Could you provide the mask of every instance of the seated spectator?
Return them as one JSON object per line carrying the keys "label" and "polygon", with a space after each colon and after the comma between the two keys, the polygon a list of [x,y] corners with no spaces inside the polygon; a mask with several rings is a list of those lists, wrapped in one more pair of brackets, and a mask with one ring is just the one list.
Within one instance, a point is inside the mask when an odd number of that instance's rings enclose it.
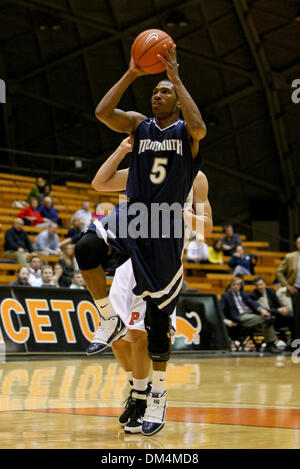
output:
{"label": "seated spectator", "polygon": [[9,285],[14,286],[25,286],[29,287],[31,286],[29,282],[28,283],[29,275],[29,269],[25,266],[21,266],[18,270],[18,276],[17,280],[14,281],[9,283]]}
{"label": "seated spectator", "polygon": [[102,204],[100,203],[96,203],[94,206],[94,212],[92,214],[92,221],[103,218],[105,216],[105,212],[104,211],[102,208]]}
{"label": "seated spectator", "polygon": [[212,264],[224,264],[223,255],[223,244],[222,239],[215,239],[212,245],[208,247],[208,262]]}
{"label": "seated spectator", "polygon": [[82,208],[76,211],[71,219],[71,223],[73,222],[74,218],[79,218],[83,223],[82,231],[83,230],[84,230],[89,226],[92,221],[92,214],[90,211],[90,203],[89,201],[85,201],[83,202],[82,203]]}
{"label": "seated spectator", "polygon": [[289,314],[293,314],[293,308],[291,296],[290,298],[287,293],[287,289],[285,286],[281,286],[276,292],[276,294],[278,298],[280,303],[288,308],[288,312]]}
{"label": "seated spectator", "polygon": [[54,208],[53,204],[53,200],[51,197],[47,196],[45,198],[44,196],[43,204],[39,206],[39,208],[38,209],[41,215],[44,219],[44,221],[49,222],[59,223],[59,218],[57,210]]}
{"label": "seated spectator", "polygon": [[223,247],[223,251],[225,255],[230,256],[232,255],[234,251],[237,246],[242,245],[242,242],[239,234],[233,232],[233,228],[232,225],[225,225],[224,227],[224,231],[225,235],[222,239]]}
{"label": "seated spectator", "polygon": [[277,280],[280,282],[281,286],[286,287],[287,296],[291,297],[292,304],[293,308],[293,312],[295,320],[295,339],[300,339],[300,236],[298,236],[296,240],[296,250],[290,252],[286,255],[277,269]]}
{"label": "seated spectator", "polygon": [[254,279],[255,288],[250,296],[261,306],[267,310],[275,317],[275,321],[274,326],[275,330],[279,330],[284,327],[288,327],[291,331],[292,339],[294,338],[294,319],[293,315],[289,313],[288,307],[282,305],[279,300],[274,289],[267,287],[264,277],[259,276]]}
{"label": "seated spectator", "polygon": [[31,255],[33,256],[30,256],[29,262],[27,266],[30,272],[29,279],[28,281],[30,285],[34,287],[38,287],[41,286],[42,281],[41,274],[41,262],[40,258],[36,255]]}
{"label": "seated spectator", "polygon": [[44,220],[38,209],[38,199],[34,197],[31,197],[29,201],[29,205],[28,205],[19,212],[17,216],[23,219],[25,224],[31,226],[47,226],[48,223]]}
{"label": "seated spectator", "polygon": [[47,230],[45,230],[38,234],[35,240],[34,245],[34,249],[38,254],[43,255],[61,255],[60,245],[59,240],[57,233],[58,225],[55,223],[51,222]]}
{"label": "seated spectator", "polygon": [[263,333],[266,344],[265,352],[280,353],[279,349],[276,347],[275,342],[277,339],[273,325],[273,320],[270,312],[261,306],[254,300],[250,296],[247,292],[241,290],[242,286],[242,279],[235,277],[230,281],[230,286],[227,292],[223,293],[220,302],[220,306],[224,316],[224,321],[228,329],[228,333],[232,339],[238,339],[238,335],[241,328],[251,331],[257,331]]}
{"label": "seated spectator", "polygon": [[50,184],[47,184],[44,186],[43,193],[41,193],[38,199],[39,201],[39,205],[42,205],[44,200],[44,198],[48,196],[52,198],[52,188]]}
{"label": "seated spectator", "polygon": [[14,221],[13,227],[7,230],[5,234],[5,246],[4,246],[6,258],[15,260],[18,264],[26,264],[28,253],[32,253],[33,250],[31,242],[25,230],[22,229],[24,223],[21,218],[16,218]]}
{"label": "seated spectator", "polygon": [[75,257],[74,250],[75,246],[73,244],[69,243],[70,244],[65,245],[63,249],[62,257],[61,257],[58,262],[62,266],[63,270],[63,281],[65,282],[66,286],[70,286],[72,277],[75,270],[78,270],[78,265]]}
{"label": "seated spectator", "polygon": [[46,180],[42,177],[37,177],[36,180],[36,182],[32,188],[27,198],[27,201],[29,201],[31,197],[34,197],[38,199],[38,203],[42,203],[41,202],[40,198],[42,194],[43,196],[45,186],[46,184]]}
{"label": "seated spectator", "polygon": [[246,254],[244,248],[241,246],[237,246],[232,256],[228,262],[228,264],[233,270],[233,274],[235,275],[239,274],[244,275],[254,275],[254,266],[257,261],[257,256],[253,254]]}
{"label": "seated spectator", "polygon": [[83,223],[79,218],[74,218],[72,224],[72,225],[68,231],[67,236],[60,244],[61,249],[64,245],[71,243],[75,245],[77,241],[81,238]]}
{"label": "seated spectator", "polygon": [[47,265],[43,265],[41,269],[41,273],[42,281],[40,286],[43,287],[56,287],[56,283],[54,279],[53,281],[53,270],[51,265],[45,264]]}
{"label": "seated spectator", "polygon": [[195,239],[189,242],[187,248],[187,262],[191,262],[195,263],[206,262],[208,258],[208,247],[206,243],[202,240],[195,238]]}
{"label": "seated spectator", "polygon": [[72,282],[70,286],[71,289],[85,289],[85,283],[81,273],[80,270],[75,270],[72,277]]}
{"label": "seated spectator", "polygon": [[52,280],[52,282],[55,286],[60,287],[69,287],[69,281],[67,284],[63,278],[63,269],[61,265],[62,264],[56,263],[54,266],[53,270],[54,274]]}

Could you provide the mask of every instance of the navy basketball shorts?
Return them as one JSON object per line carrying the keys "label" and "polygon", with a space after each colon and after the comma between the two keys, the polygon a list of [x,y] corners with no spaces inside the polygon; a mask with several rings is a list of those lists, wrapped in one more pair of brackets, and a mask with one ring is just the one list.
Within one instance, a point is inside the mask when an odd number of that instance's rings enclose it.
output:
{"label": "navy basketball shorts", "polygon": [[[130,213],[130,203],[125,202],[116,206],[114,212],[93,223],[87,230],[93,231],[109,245],[121,254],[121,259],[131,258],[136,285],[132,292],[138,297],[146,301],[154,302],[161,311],[171,315],[176,305],[183,281],[183,266],[182,262],[183,244],[183,237],[174,237],[173,222],[172,216],[169,221],[169,229],[167,234],[159,230],[158,237],[154,237],[150,229],[153,225],[149,212],[142,214]],[[179,220],[182,225],[182,232],[184,227],[183,220]]]}

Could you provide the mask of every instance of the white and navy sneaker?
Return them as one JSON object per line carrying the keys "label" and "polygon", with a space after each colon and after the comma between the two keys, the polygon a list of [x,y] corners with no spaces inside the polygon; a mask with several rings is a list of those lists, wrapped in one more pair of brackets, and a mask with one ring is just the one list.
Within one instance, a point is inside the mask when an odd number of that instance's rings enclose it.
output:
{"label": "white and navy sneaker", "polygon": [[142,434],[146,436],[150,436],[155,434],[163,428],[165,421],[165,417],[167,406],[167,400],[166,391],[161,394],[152,392],[148,394],[147,401],[147,406],[143,420],[142,427]]}
{"label": "white and navy sneaker", "polygon": [[100,321],[99,326],[96,332],[92,343],[88,347],[86,351],[87,355],[95,354],[103,351],[110,346],[115,340],[119,339],[127,334],[127,328],[119,316],[116,315],[109,318],[110,319],[105,319],[100,316]]}
{"label": "white and navy sneaker", "polygon": [[128,422],[125,426],[125,433],[133,433],[131,434],[141,433],[142,428],[143,418],[145,413],[147,402],[147,394],[148,390],[142,391],[132,390],[132,412]]}

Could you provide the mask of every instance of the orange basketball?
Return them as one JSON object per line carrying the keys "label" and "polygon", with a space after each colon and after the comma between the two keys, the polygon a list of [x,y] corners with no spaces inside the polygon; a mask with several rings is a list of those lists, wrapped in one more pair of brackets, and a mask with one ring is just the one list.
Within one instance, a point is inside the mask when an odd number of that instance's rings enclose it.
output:
{"label": "orange basketball", "polygon": [[159,73],[165,70],[166,66],[157,56],[158,53],[164,58],[164,45],[169,46],[169,41],[173,42],[172,38],[164,31],[157,29],[149,29],[139,34],[134,41],[131,48],[131,54],[137,67],[146,72],[152,74]]}

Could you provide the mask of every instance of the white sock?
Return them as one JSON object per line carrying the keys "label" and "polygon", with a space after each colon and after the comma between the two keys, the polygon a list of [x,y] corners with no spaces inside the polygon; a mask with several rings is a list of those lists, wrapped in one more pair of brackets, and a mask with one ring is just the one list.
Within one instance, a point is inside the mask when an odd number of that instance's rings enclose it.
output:
{"label": "white sock", "polygon": [[133,384],[133,388],[138,391],[145,391],[147,389],[148,383],[148,377],[147,377],[143,379],[137,379],[133,377],[132,376]]}
{"label": "white sock", "polygon": [[115,314],[110,301],[109,297],[104,298],[95,300],[94,298],[94,303],[95,303],[102,318],[107,319],[108,319],[113,316],[115,316]]}
{"label": "white sock", "polygon": [[152,373],[152,388],[151,392],[155,393],[159,393],[161,394],[165,391],[166,381],[166,371],[161,371],[153,370]]}

